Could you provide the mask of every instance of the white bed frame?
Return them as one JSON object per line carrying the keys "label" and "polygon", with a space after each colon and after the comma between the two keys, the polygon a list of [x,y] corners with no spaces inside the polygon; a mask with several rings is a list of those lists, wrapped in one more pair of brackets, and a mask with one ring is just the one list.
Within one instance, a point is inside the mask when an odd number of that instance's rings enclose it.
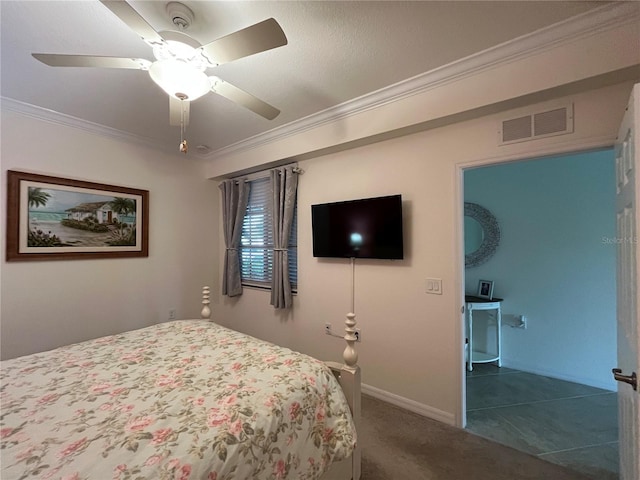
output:
{"label": "white bed frame", "polygon": [[[361,402],[361,377],[360,368],[357,364],[358,355],[354,345],[357,340],[356,334],[356,322],[354,313],[348,313],[345,328],[346,333],[344,337],[347,345],[343,353],[344,364],[329,361],[325,362],[330,368],[343,389],[346,399],[350,407],[357,432],[360,424]],[[359,480],[361,475],[361,449],[358,443],[351,457],[334,464],[319,480]],[[202,303],[201,318],[211,321],[210,298],[210,287],[204,286],[202,293]]]}

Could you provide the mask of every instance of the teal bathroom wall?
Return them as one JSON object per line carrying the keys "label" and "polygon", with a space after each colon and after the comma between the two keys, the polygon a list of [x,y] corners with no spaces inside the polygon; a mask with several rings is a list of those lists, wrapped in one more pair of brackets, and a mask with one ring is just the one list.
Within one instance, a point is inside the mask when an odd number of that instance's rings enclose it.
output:
{"label": "teal bathroom wall", "polygon": [[[493,280],[495,285],[494,295],[504,299],[502,311],[505,320],[502,328],[503,366],[614,390],[616,386],[611,377],[611,370],[616,364],[616,309],[615,174],[613,149],[539,159],[466,170],[464,176],[465,201],[477,203],[491,211],[499,222],[502,238],[495,255],[483,265],[465,270],[465,287],[467,293],[475,294],[479,279]],[[516,314],[527,318],[527,329],[514,328]]]}

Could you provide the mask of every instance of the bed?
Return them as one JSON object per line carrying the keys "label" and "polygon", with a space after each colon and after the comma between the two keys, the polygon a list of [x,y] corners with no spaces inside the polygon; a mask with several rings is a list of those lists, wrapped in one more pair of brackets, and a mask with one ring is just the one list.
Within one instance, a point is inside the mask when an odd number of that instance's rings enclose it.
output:
{"label": "bed", "polygon": [[202,319],[174,321],[1,362],[0,376],[0,414],[1,479],[6,480],[29,478],[76,480],[87,479],[187,479],[220,480],[269,479],[360,479],[360,457],[356,434],[360,404],[360,373],[353,348],[355,319],[347,318],[345,364],[327,363],[219,326],[209,320],[209,289],[204,288]]}

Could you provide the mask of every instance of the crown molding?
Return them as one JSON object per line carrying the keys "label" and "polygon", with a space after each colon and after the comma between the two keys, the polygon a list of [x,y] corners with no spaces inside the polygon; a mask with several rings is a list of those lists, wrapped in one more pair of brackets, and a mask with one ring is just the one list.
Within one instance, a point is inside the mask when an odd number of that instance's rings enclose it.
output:
{"label": "crown molding", "polygon": [[[635,22],[640,21],[640,9],[635,1],[624,1],[611,3],[541,29],[389,86],[233,144],[199,156],[209,160],[252,149],[382,106],[480,73],[486,70],[547,51],[560,45],[572,42]],[[1,108],[44,121],[78,129],[90,133],[166,152],[151,139],[9,98],[0,96]]]}
{"label": "crown molding", "polygon": [[156,142],[149,138],[133,134],[76,117],[38,106],[16,100],[8,97],[0,96],[0,104],[2,109],[13,112],[42,121],[73,128],[93,134],[150,148],[163,151]]}
{"label": "crown molding", "polygon": [[314,129],[347,117],[365,112],[480,73],[484,71],[553,49],[560,45],[569,43],[619,27],[629,23],[640,21],[640,9],[637,2],[627,1],[605,5],[506,42],[432,70],[295,121],[211,152],[203,157],[213,159],[245,151]]}

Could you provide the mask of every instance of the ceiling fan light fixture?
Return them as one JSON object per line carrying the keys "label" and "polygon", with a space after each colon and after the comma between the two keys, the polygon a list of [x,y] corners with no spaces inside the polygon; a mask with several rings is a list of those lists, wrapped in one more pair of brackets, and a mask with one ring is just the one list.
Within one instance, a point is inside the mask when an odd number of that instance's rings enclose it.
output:
{"label": "ceiling fan light fixture", "polygon": [[195,47],[180,41],[169,40],[161,44],[155,45],[153,48],[153,55],[157,60],[180,59],[189,62],[197,59],[198,55]]}
{"label": "ceiling fan light fixture", "polygon": [[211,88],[211,84],[206,74],[201,70],[185,62],[178,60],[161,60],[153,63],[149,69],[149,73],[152,80],[168,94],[179,99],[192,101],[209,92]]}
{"label": "ceiling fan light fixture", "polygon": [[196,55],[196,49],[182,42],[168,40],[167,43],[169,47],[170,52],[178,58],[188,60],[194,58]]}

